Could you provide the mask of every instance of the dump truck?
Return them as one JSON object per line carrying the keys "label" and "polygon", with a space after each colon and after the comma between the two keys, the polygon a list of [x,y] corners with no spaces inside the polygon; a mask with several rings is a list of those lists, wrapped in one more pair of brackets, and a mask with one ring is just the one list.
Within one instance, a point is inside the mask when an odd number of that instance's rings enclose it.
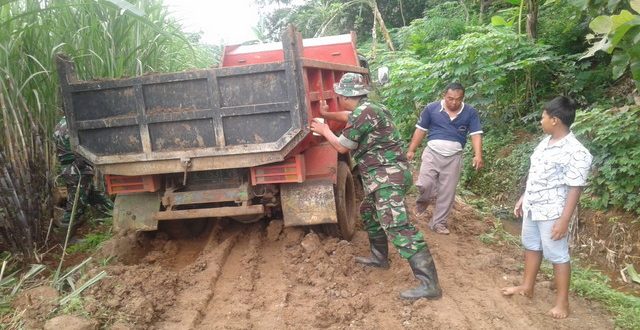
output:
{"label": "dump truck", "polygon": [[[281,43],[225,46],[220,67],[171,73],[157,73],[119,79],[78,80],[73,61],[61,54],[56,57],[64,110],[69,128],[72,149],[103,173],[106,189],[110,195],[115,195],[113,221],[116,230],[154,231],[160,222],[195,219],[228,218],[247,223],[281,215],[285,226],[319,225],[332,234],[349,240],[355,232],[357,179],[348,154],[338,154],[323,137],[314,135],[308,126],[314,117],[320,117],[320,102],[325,101],[331,111],[339,111],[333,86],[346,71],[360,73],[369,79],[368,70],[355,50],[355,33],[304,40],[294,27],[289,27],[283,34]],[[328,120],[328,124],[334,132],[339,132],[345,124]]]}

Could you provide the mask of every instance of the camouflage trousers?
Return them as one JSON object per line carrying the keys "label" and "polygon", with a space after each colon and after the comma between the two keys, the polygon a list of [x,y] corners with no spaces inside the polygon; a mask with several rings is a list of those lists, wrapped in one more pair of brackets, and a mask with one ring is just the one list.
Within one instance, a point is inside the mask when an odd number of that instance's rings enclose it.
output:
{"label": "camouflage trousers", "polygon": [[360,207],[361,215],[364,223],[364,227],[370,238],[375,238],[386,235],[388,239],[395,247],[403,258],[408,259],[416,253],[428,247],[424,239],[424,235],[414,225],[410,223],[404,202],[405,190],[402,186],[393,186],[378,189],[366,195]]}
{"label": "camouflage trousers", "polygon": [[84,212],[87,205],[94,205],[103,213],[107,214],[113,205],[110,199],[94,187],[93,180],[93,169],[87,165],[73,163],[65,166],[62,169],[61,176],[65,183],[67,190],[67,201],[65,206],[65,210],[63,218],[61,222],[64,224],[69,224],[75,200],[76,191],[79,193],[77,202],[75,219],[77,221]]}

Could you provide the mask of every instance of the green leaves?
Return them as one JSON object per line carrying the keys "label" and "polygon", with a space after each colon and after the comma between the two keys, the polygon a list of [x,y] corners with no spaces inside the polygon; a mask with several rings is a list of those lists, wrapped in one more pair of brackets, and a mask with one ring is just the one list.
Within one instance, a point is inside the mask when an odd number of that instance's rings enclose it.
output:
{"label": "green leaves", "polygon": [[589,25],[589,26],[595,33],[602,34],[608,34],[611,30],[613,23],[611,17],[602,15],[595,18]]}
{"label": "green leaves", "polygon": [[613,78],[613,79],[617,79],[621,77],[624,73],[628,65],[629,65],[630,55],[626,53],[622,52],[617,52],[613,54],[611,61]]}
{"label": "green leaves", "polygon": [[612,31],[614,31],[626,23],[634,19],[635,15],[630,12],[626,10],[622,10],[619,15],[613,15],[611,16],[612,26]]}
{"label": "green leaves", "polygon": [[429,42],[431,51],[423,56],[410,52],[399,52],[382,56],[379,61],[390,68],[393,77],[390,83],[379,91],[385,103],[394,113],[397,125],[406,140],[411,136],[419,113],[426,104],[438,100],[446,84],[455,81],[461,82],[466,88],[465,101],[479,109],[487,127],[505,128],[521,123],[520,119],[528,114],[532,102],[528,97],[541,91],[531,91],[527,80],[534,76],[541,81],[549,81],[560,58],[551,51],[549,46],[534,43],[524,38],[518,38],[517,34],[509,29],[498,29],[490,27],[475,27],[455,40]]}
{"label": "green leaves", "polygon": [[630,6],[636,13],[640,13],[640,0],[630,0],[629,2]]}
{"label": "green leaves", "polygon": [[640,276],[633,266],[633,264],[626,264],[626,266],[625,268],[621,270],[621,274],[624,274],[625,270],[628,275],[630,280],[639,284],[640,284]]}
{"label": "green leaves", "polygon": [[640,136],[637,131],[640,126],[640,106],[628,106],[620,108],[604,109],[594,109],[587,112],[578,112],[572,130],[591,152],[594,157],[593,165],[595,170],[590,180],[587,190],[593,198],[589,202],[593,207],[603,209],[615,207],[634,212],[640,213],[640,147]]}
{"label": "green leaves", "polygon": [[[615,15],[602,15],[597,17],[590,22],[589,26],[596,35],[591,37],[591,39],[601,38],[594,43],[582,57],[582,59],[590,57],[599,51],[604,51],[613,55],[611,64],[612,68],[612,75],[614,79],[619,79],[630,67],[632,76],[636,81],[636,85],[640,88],[640,53],[636,50],[640,45],[640,16],[627,10],[621,10],[619,14]],[[629,2],[632,8],[637,14],[640,7],[640,0],[634,0]]]}
{"label": "green leaves", "polygon": [[494,26],[498,27],[499,26],[511,26],[514,24],[511,22],[507,22],[503,17],[495,15],[497,16],[491,16],[491,25]]}
{"label": "green leaves", "polygon": [[568,0],[568,3],[575,7],[579,8],[580,10],[584,10],[588,7],[589,3],[589,0]]}

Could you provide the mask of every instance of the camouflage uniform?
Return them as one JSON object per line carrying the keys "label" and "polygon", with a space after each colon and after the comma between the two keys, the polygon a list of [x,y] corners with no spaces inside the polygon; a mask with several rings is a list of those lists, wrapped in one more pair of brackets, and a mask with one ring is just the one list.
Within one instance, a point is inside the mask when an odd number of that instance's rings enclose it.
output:
{"label": "camouflage uniform", "polygon": [[[349,98],[361,96],[347,119],[347,124],[338,140],[339,144],[350,150],[360,169],[366,195],[361,206],[361,212],[369,238],[371,257],[356,257],[354,262],[373,267],[389,268],[388,253],[388,240],[390,240],[403,258],[407,259],[415,277],[420,282],[419,286],[399,293],[401,298],[411,300],[423,298],[432,299],[439,299],[442,295],[433,258],[421,232],[409,222],[404,201],[406,190],[413,183],[405,154],[402,149],[399,136],[393,125],[391,113],[382,105],[369,101],[365,97],[369,92],[362,75],[354,73],[345,73],[334,87],[336,93]],[[355,104],[349,103],[348,108]]]}
{"label": "camouflage uniform", "polygon": [[101,192],[95,189],[93,182],[93,177],[94,173],[93,168],[85,159],[76,155],[72,152],[69,137],[69,133],[65,116],[56,125],[54,132],[54,137],[58,159],[61,167],[61,174],[67,189],[67,200],[64,215],[60,225],[65,226],[69,224],[70,220],[78,184],[80,185],[78,200],[79,205],[76,208],[76,219],[80,219],[80,216],[84,213],[86,205],[91,204],[96,205],[101,212],[108,214],[113,205],[111,201]]}
{"label": "camouflage uniform", "polygon": [[365,197],[360,208],[365,228],[371,238],[381,237],[386,234],[403,258],[407,259],[427,247],[423,234],[409,222],[404,200],[406,192],[412,183],[412,177],[405,154],[401,147],[401,140],[393,124],[391,113],[383,106],[371,101],[366,98],[362,98],[357,107],[350,115],[346,127],[339,138],[340,144],[352,150],[352,156],[357,163],[361,174],[365,193]]}

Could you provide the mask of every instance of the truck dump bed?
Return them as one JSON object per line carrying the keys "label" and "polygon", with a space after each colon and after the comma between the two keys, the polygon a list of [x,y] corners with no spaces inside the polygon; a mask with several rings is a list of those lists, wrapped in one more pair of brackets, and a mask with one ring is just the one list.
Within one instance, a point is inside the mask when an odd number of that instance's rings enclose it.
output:
{"label": "truck dump bed", "polygon": [[[344,72],[366,73],[366,69],[355,65],[303,58],[302,39],[292,27],[283,36],[281,52],[284,60],[244,65],[240,62],[228,67],[174,73],[154,74],[115,80],[77,81],[73,63],[62,56],[57,60],[65,111],[74,150],[102,170],[103,174],[144,175],[232,168],[251,167],[280,161],[318,142],[320,138],[312,136],[308,127],[311,118],[318,115],[320,99],[326,100],[332,108],[336,107],[333,85]],[[349,54],[350,62],[355,57],[355,45],[351,45],[353,54]],[[333,54],[319,56],[336,57],[336,51],[328,48]]]}

